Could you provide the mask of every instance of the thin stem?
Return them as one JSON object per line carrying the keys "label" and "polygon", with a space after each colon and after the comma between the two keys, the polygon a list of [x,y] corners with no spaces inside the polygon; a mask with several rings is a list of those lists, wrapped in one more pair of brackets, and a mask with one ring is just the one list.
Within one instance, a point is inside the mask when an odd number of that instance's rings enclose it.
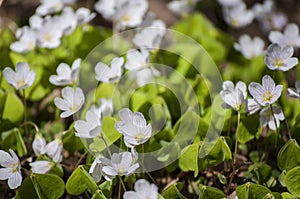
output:
{"label": "thin stem", "polygon": [[270,104],[270,106],[271,114],[272,114],[275,125],[276,131],[277,133],[275,141],[275,148],[277,146],[277,142],[279,133],[278,124],[277,126],[276,118],[274,113],[272,104]]}
{"label": "thin stem", "polygon": [[[144,166],[145,165],[142,165],[143,169],[144,171],[145,169],[145,172],[148,176],[153,182],[154,183],[156,184],[156,181],[154,179]],[[162,176],[163,176],[163,175],[162,174]]]}
{"label": "thin stem", "polygon": [[112,155],[110,149],[106,141],[102,135],[101,138],[103,141],[107,149],[108,153],[111,159]]}
{"label": "thin stem", "polygon": [[[27,123],[27,109],[26,96],[24,88],[22,91],[23,97],[24,111],[24,123]],[[27,125],[25,125],[25,133],[27,136],[28,130]]]}
{"label": "thin stem", "polygon": [[144,168],[144,144],[142,144],[142,168],[143,176],[145,171]]}
{"label": "thin stem", "polygon": [[231,184],[235,175],[236,171],[236,164],[237,158],[238,142],[238,135],[240,123],[240,111],[238,111],[238,115],[237,126],[235,134],[236,138],[235,139],[235,144],[234,155],[233,159],[232,172],[230,176],[230,180],[227,188],[227,194],[229,194]]}
{"label": "thin stem", "polygon": [[21,124],[19,128],[22,128],[24,126],[30,125],[34,127],[36,132],[37,132],[38,134],[39,130],[38,126],[34,123],[30,121],[28,121],[24,122],[23,124]]}
{"label": "thin stem", "polygon": [[126,192],[126,188],[120,175],[119,177],[118,175],[119,179],[119,180],[124,192]]}
{"label": "thin stem", "polygon": [[289,138],[290,140],[292,138],[290,130],[286,116],[283,109],[282,110],[284,117],[284,119],[287,130]]}
{"label": "thin stem", "polygon": [[87,155],[88,151],[86,151],[80,158],[77,162],[75,166],[76,169],[80,163],[85,156]]}

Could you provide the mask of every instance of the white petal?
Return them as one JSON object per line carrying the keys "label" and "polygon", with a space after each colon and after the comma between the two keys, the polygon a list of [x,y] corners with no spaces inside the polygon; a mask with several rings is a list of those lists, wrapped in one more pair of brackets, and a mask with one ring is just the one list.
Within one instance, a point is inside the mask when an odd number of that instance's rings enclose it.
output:
{"label": "white petal", "polygon": [[12,169],[13,168],[0,168],[0,180],[5,180],[9,178],[11,174],[12,175],[13,174]]}
{"label": "white petal", "polygon": [[126,191],[123,195],[123,199],[141,199],[139,194],[133,191]]}
{"label": "white petal", "polygon": [[4,167],[12,167],[12,166],[15,162],[15,160],[9,155],[10,154],[2,150],[0,150],[0,165]]}
{"label": "white petal", "polygon": [[18,172],[14,172],[8,179],[8,185],[10,188],[11,189],[15,189],[21,185],[22,181],[22,175]]}
{"label": "white petal", "polygon": [[47,161],[38,161],[28,164],[32,167],[32,171],[33,173],[42,174],[47,173],[51,168],[53,164],[51,162]]}

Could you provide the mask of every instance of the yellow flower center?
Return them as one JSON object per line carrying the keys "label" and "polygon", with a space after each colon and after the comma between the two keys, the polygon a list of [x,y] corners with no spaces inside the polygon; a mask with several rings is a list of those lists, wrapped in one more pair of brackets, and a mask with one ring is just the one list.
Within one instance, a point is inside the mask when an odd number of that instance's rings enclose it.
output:
{"label": "yellow flower center", "polygon": [[12,170],[13,173],[18,172],[18,168],[19,164],[17,161],[14,165],[13,163]]}
{"label": "yellow flower center", "polygon": [[117,171],[119,174],[122,174],[126,172],[127,171],[123,168],[118,168]]}
{"label": "yellow flower center", "polygon": [[79,105],[75,104],[72,105],[74,106],[69,107],[69,110],[72,111],[76,111],[78,109]]}
{"label": "yellow flower center", "polygon": [[264,102],[270,102],[273,97],[272,93],[270,93],[269,91],[265,93],[263,93],[262,97]]}
{"label": "yellow flower center", "polygon": [[283,67],[285,65],[283,60],[279,58],[275,57],[277,58],[275,58],[273,63],[275,67]]}
{"label": "yellow flower center", "polygon": [[27,82],[23,79],[17,82],[16,83],[17,87],[19,88],[25,85],[26,83]]}
{"label": "yellow flower center", "polygon": [[141,133],[139,133],[134,136],[134,137],[136,141],[137,142],[138,142],[145,139],[145,134]]}
{"label": "yellow flower center", "polygon": [[132,19],[131,18],[128,14],[124,14],[123,16],[122,14],[121,20],[124,22],[128,22]]}
{"label": "yellow flower center", "polygon": [[44,41],[50,42],[52,39],[52,35],[49,33],[45,33],[42,38],[43,38]]}

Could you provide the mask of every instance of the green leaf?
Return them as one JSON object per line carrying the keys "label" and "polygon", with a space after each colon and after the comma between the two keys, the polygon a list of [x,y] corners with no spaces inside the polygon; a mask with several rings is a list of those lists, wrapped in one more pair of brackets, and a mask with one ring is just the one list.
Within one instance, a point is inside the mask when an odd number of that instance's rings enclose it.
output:
{"label": "green leaf", "polygon": [[63,134],[62,139],[63,144],[64,148],[65,149],[72,155],[75,151],[79,151],[83,149],[84,147],[80,138],[76,136],[75,135],[73,128],[72,128],[67,131],[67,132]]}
{"label": "green leaf", "polygon": [[239,125],[238,141],[243,144],[259,136],[261,131],[261,127],[258,116],[255,114],[248,116],[241,120],[240,127]]}
{"label": "green leaf", "polygon": [[216,188],[207,186],[201,184],[199,185],[200,189],[199,199],[221,199],[226,198],[226,195],[220,190]]}
{"label": "green leaf", "polygon": [[278,164],[278,167],[282,170],[289,170],[295,167],[300,165],[300,156],[295,154],[300,154],[300,148],[296,141],[297,140],[291,139],[281,148],[278,154],[277,160]]}
{"label": "green leaf", "polygon": [[16,199],[29,199],[27,198],[34,199],[39,199],[39,198],[36,192],[32,181],[30,177],[27,177],[22,183],[20,187],[19,187],[17,192],[16,195]]}
{"label": "green leaf", "polygon": [[99,185],[99,187],[102,192],[107,198],[111,198],[112,196],[113,181],[107,181],[103,182],[103,183]]}
{"label": "green leaf", "polygon": [[69,178],[66,184],[66,189],[69,194],[74,195],[79,195],[85,192],[86,190],[90,192],[90,193],[94,193],[98,188],[97,185],[93,179],[90,175],[84,168],[82,165],[75,169],[72,174]]}
{"label": "green leaf", "polygon": [[[102,129],[102,134],[108,145],[109,146],[119,139],[120,138],[122,134],[118,132],[115,128],[111,128],[115,126],[115,119],[112,117],[106,117],[108,116],[104,117]],[[102,139],[97,137],[97,138],[94,139],[94,142],[89,145],[89,148],[93,148],[94,149],[98,151],[96,152],[100,152],[107,148],[107,147],[103,141]]]}
{"label": "green leaf", "polygon": [[65,185],[63,180],[59,177],[57,175],[49,174],[32,174],[31,178],[36,191],[38,196],[41,198],[46,199],[57,199],[61,197],[64,193],[65,189]]}
{"label": "green leaf", "polygon": [[2,119],[6,119],[9,120],[14,123],[14,122],[18,122],[22,120],[24,113],[24,107],[20,99],[13,93],[7,93],[4,107],[2,117]]}
{"label": "green leaf", "polygon": [[195,178],[198,174],[198,159],[199,153],[200,143],[196,143],[189,145],[182,150],[181,155],[179,158],[179,166],[181,169],[181,170],[185,172],[190,171],[195,171],[194,177],[195,175]]}
{"label": "green leaf", "polygon": [[292,196],[291,194],[287,192],[283,192],[282,194],[281,192],[282,199],[297,199],[297,197],[296,196]]}
{"label": "green leaf", "polygon": [[271,194],[271,191],[267,188],[264,186],[248,182],[248,183],[241,185],[236,188],[236,193],[238,197],[238,198],[249,199],[263,199],[267,194]]}
{"label": "green leaf", "polygon": [[176,198],[181,199],[188,199],[185,196],[180,193],[180,191],[183,187],[183,183],[174,183],[163,190],[162,195],[165,199],[172,199]]}
{"label": "green leaf", "polygon": [[249,166],[248,171],[249,172],[252,174],[256,181],[260,184],[266,183],[270,178],[272,174],[272,167],[268,165],[264,162],[260,162]]}
{"label": "green leaf", "polygon": [[2,144],[2,148],[6,150],[10,149],[10,148],[17,151],[18,155],[21,157],[27,155],[27,150],[21,134],[19,130],[20,129],[15,128],[14,129],[4,132],[1,133]]}
{"label": "green leaf", "polygon": [[92,199],[107,199],[102,193],[100,190],[98,190],[93,194]]}
{"label": "green leaf", "polygon": [[[297,197],[300,197],[300,166],[298,166],[288,171],[286,174],[285,180],[286,186],[290,193]],[[293,154],[296,155],[298,154]]]}

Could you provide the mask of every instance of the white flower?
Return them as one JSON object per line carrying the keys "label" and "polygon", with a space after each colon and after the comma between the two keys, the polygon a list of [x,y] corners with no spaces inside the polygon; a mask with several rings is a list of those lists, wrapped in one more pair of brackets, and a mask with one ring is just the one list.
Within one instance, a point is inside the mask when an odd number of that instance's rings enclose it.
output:
{"label": "white flower", "polygon": [[[281,108],[278,106],[275,105],[271,108],[273,109],[274,117],[273,115],[270,107],[267,107],[261,110],[259,114],[260,119],[262,126],[268,126],[272,130],[276,130],[276,125],[279,129],[280,121],[284,121],[284,115]],[[274,118],[275,116],[275,120],[274,122]],[[276,124],[275,123],[276,120]]]}
{"label": "white flower", "polygon": [[18,34],[19,34],[18,41],[14,42],[10,45],[10,49],[13,51],[20,53],[24,53],[33,50],[36,46],[36,39],[35,32],[31,29],[29,27],[25,27],[20,30],[17,31],[19,31]]}
{"label": "white flower", "polygon": [[127,61],[125,65],[125,68],[129,70],[137,70],[148,66],[149,60],[149,52],[145,49],[141,49],[143,50],[139,51],[135,49],[132,49],[128,51],[126,55],[127,59]]}
{"label": "white flower", "polygon": [[94,18],[95,18],[96,14],[97,13],[91,13],[91,11],[87,8],[82,7],[78,9],[75,14],[76,15],[78,24],[85,24],[89,22]]}
{"label": "white flower", "polygon": [[252,39],[247,35],[241,35],[239,39],[239,43],[235,43],[234,46],[234,48],[238,51],[242,53],[245,58],[250,59],[254,57],[256,57],[263,54],[264,50],[264,42],[261,38],[257,37],[255,37]]}
{"label": "white flower", "polygon": [[218,3],[225,7],[229,7],[237,5],[243,1],[240,0],[218,0]]}
{"label": "white flower", "polygon": [[151,124],[147,124],[145,119],[142,113],[138,112],[134,113],[127,108],[126,108],[119,110],[119,115],[121,119],[121,121],[116,122],[115,127],[118,131],[124,135],[124,139],[125,145],[131,148],[137,145],[139,145],[145,143],[151,136],[152,128]]}
{"label": "white flower", "polygon": [[184,15],[189,13],[190,12],[191,12],[195,5],[199,0],[173,0],[167,4],[167,8],[171,10],[173,12],[180,15]]}
{"label": "white flower", "polygon": [[287,71],[289,70],[298,64],[298,60],[296,57],[292,57],[292,56],[294,52],[293,47],[289,46],[281,47],[276,43],[272,44],[268,47],[267,54],[264,60],[265,63],[270,70],[276,70]]}
{"label": "white flower", "polygon": [[283,86],[282,85],[278,85],[276,86],[273,80],[269,75],[265,75],[262,79],[262,85],[259,84],[255,82],[251,82],[248,88],[250,93],[256,102],[262,106],[264,106],[272,104],[277,101],[281,94]]}
{"label": "white flower", "polygon": [[36,13],[43,16],[50,14],[52,14],[61,11],[64,5],[63,1],[59,0],[40,0],[41,2],[41,6],[40,4],[36,10]]}
{"label": "white flower", "polygon": [[13,150],[9,149],[10,154],[2,150],[0,150],[0,165],[5,168],[0,168],[0,180],[4,180],[8,179],[8,185],[10,188],[11,189],[15,189],[21,185],[22,181],[22,177],[20,168],[21,168],[19,160],[16,154]]}
{"label": "white flower", "polygon": [[223,7],[223,11],[225,20],[228,24],[234,28],[240,28],[244,27],[248,25],[252,22],[254,18],[254,14],[251,10],[247,10],[246,7],[246,5],[242,2],[232,7]]}
{"label": "white flower", "polygon": [[76,28],[78,23],[77,22],[77,17],[74,12],[73,8],[69,7],[65,7],[61,15],[57,15],[53,17],[52,22],[53,20],[53,25],[55,25],[55,28],[58,30],[62,31],[63,35],[68,35],[72,33],[75,29]]}
{"label": "white flower", "polygon": [[158,188],[155,184],[151,184],[147,181],[143,179],[139,179],[139,180],[135,182],[134,189],[136,191],[126,191],[123,196],[123,199],[157,199],[158,197]]}
{"label": "white flower", "polygon": [[42,27],[36,31],[36,35],[37,41],[38,46],[43,48],[47,48],[51,49],[56,48],[60,45],[61,41],[61,38],[63,34],[63,30],[60,28],[58,28],[58,24],[59,25],[57,21],[49,18],[49,19],[44,22]]}
{"label": "white flower", "polygon": [[274,4],[273,0],[265,0],[263,4],[259,3],[255,3],[253,7],[252,8],[254,14],[257,19],[262,20],[266,20],[267,17],[273,12]]}
{"label": "white flower", "polygon": [[105,64],[101,62],[97,63],[97,64],[95,67],[96,76],[96,80],[104,82],[109,82],[109,83],[118,81],[121,78],[123,70],[122,71],[122,66],[124,62],[124,58],[122,57],[116,57],[118,58],[114,58],[111,63],[111,67],[109,67]]}
{"label": "white flower", "polygon": [[49,81],[53,84],[58,86],[71,84],[75,82],[75,80],[77,77],[79,72],[81,61],[81,59],[76,59],[73,63],[71,69],[70,66],[68,64],[64,63],[59,64],[58,68],[56,69],[57,75],[51,75],[49,79]]}
{"label": "white flower", "polygon": [[167,30],[164,22],[160,20],[154,20],[151,25],[151,26],[143,28],[143,29],[134,36],[133,41],[133,42],[137,47],[142,48],[146,48],[155,49],[160,47],[161,41]]}
{"label": "white flower", "polygon": [[98,106],[97,106],[93,104],[89,110],[93,111],[98,117],[102,117],[102,115],[105,116],[112,116],[114,109],[113,105],[112,98],[100,98],[98,101]]}
{"label": "white flower", "polygon": [[101,131],[102,125],[100,118],[93,112],[89,110],[86,114],[86,121],[80,120],[75,121],[75,125],[74,127],[76,131],[75,134],[77,137],[84,138],[94,138],[100,135]]}
{"label": "white flower", "polygon": [[34,152],[36,156],[39,156],[45,154],[46,152],[45,145],[46,147],[46,141],[42,136],[40,133],[37,133],[35,136],[35,138],[32,144],[32,147]]}
{"label": "white flower", "polygon": [[282,33],[278,31],[271,31],[269,34],[269,40],[273,43],[277,43],[282,47],[288,46],[292,46],[296,48],[300,47],[300,41],[299,28],[296,24],[292,23],[291,23],[287,25],[284,30],[284,33]]}
{"label": "white flower", "polygon": [[230,81],[225,81],[223,84],[223,89],[220,93],[221,96],[224,102],[222,105],[223,108],[230,108],[236,111],[242,110],[241,109],[241,107],[245,100],[247,96],[246,85],[244,82],[239,81],[234,88],[234,84]]}
{"label": "white flower", "polygon": [[300,99],[300,81],[298,81],[300,80],[296,81],[295,86],[295,88],[289,88],[287,89],[288,93],[289,96],[292,97]]}
{"label": "white flower", "polygon": [[3,70],[3,75],[8,83],[9,84],[15,88],[15,89],[20,90],[24,89],[32,85],[35,79],[36,73],[35,74],[34,70],[30,70],[29,66],[27,63],[23,62],[18,62],[16,66],[16,71],[14,72],[11,68],[7,67]]}
{"label": "white flower", "polygon": [[120,4],[114,18],[118,22],[117,24],[119,29],[122,30],[126,28],[126,27],[130,27],[132,28],[137,26],[141,24],[143,20],[143,16],[144,16],[147,10],[148,6],[148,1],[144,0],[130,0]]}
{"label": "white flower", "polygon": [[107,180],[111,180],[113,178],[117,175],[123,176],[122,175],[128,176],[132,174],[138,167],[139,169],[139,165],[138,163],[134,163],[133,160],[132,154],[129,152],[122,152],[120,153],[114,153],[111,158],[111,160],[110,160],[106,158],[100,158],[100,161],[106,166],[103,166],[102,171],[104,175]]}
{"label": "white flower", "polygon": [[99,13],[106,19],[107,19],[111,20],[113,17],[116,11],[116,8],[117,0],[99,0],[95,5],[95,10]]}
{"label": "white flower", "polygon": [[[101,178],[102,178],[102,174],[103,164],[101,160],[100,161],[100,157],[96,157],[93,162],[89,170],[89,172],[92,176],[94,180],[96,183],[100,182]],[[109,160],[108,163],[109,165]]]}
{"label": "white flower", "polygon": [[62,95],[63,99],[58,97],[55,98],[54,102],[57,107],[63,111],[64,111],[60,116],[61,118],[65,118],[70,116],[79,111],[82,106],[84,102],[85,98],[83,91],[79,88],[77,87],[74,89],[70,87],[66,87],[62,89]]}
{"label": "white flower", "polygon": [[40,161],[36,161],[32,163],[28,164],[32,167],[32,172],[35,173],[40,174],[44,174],[48,172],[54,165],[52,162],[42,160]]}
{"label": "white flower", "polygon": [[45,149],[46,153],[54,162],[58,163],[62,161],[62,152],[63,148],[62,141],[60,138],[56,138],[56,139],[46,145]]}
{"label": "white flower", "polygon": [[254,114],[255,113],[261,109],[262,108],[264,107],[259,104],[253,99],[248,99],[244,102],[246,102],[246,110],[249,114],[250,115]]}
{"label": "white flower", "polygon": [[137,83],[139,87],[143,86],[154,81],[154,77],[156,77],[160,76],[161,73],[153,67],[147,67],[149,68],[144,68],[135,72],[132,77],[134,77],[135,78]]}
{"label": "white flower", "polygon": [[29,22],[30,26],[33,30],[37,30],[41,28],[42,28],[44,21],[44,19],[40,16],[35,14],[33,15],[29,18]]}

